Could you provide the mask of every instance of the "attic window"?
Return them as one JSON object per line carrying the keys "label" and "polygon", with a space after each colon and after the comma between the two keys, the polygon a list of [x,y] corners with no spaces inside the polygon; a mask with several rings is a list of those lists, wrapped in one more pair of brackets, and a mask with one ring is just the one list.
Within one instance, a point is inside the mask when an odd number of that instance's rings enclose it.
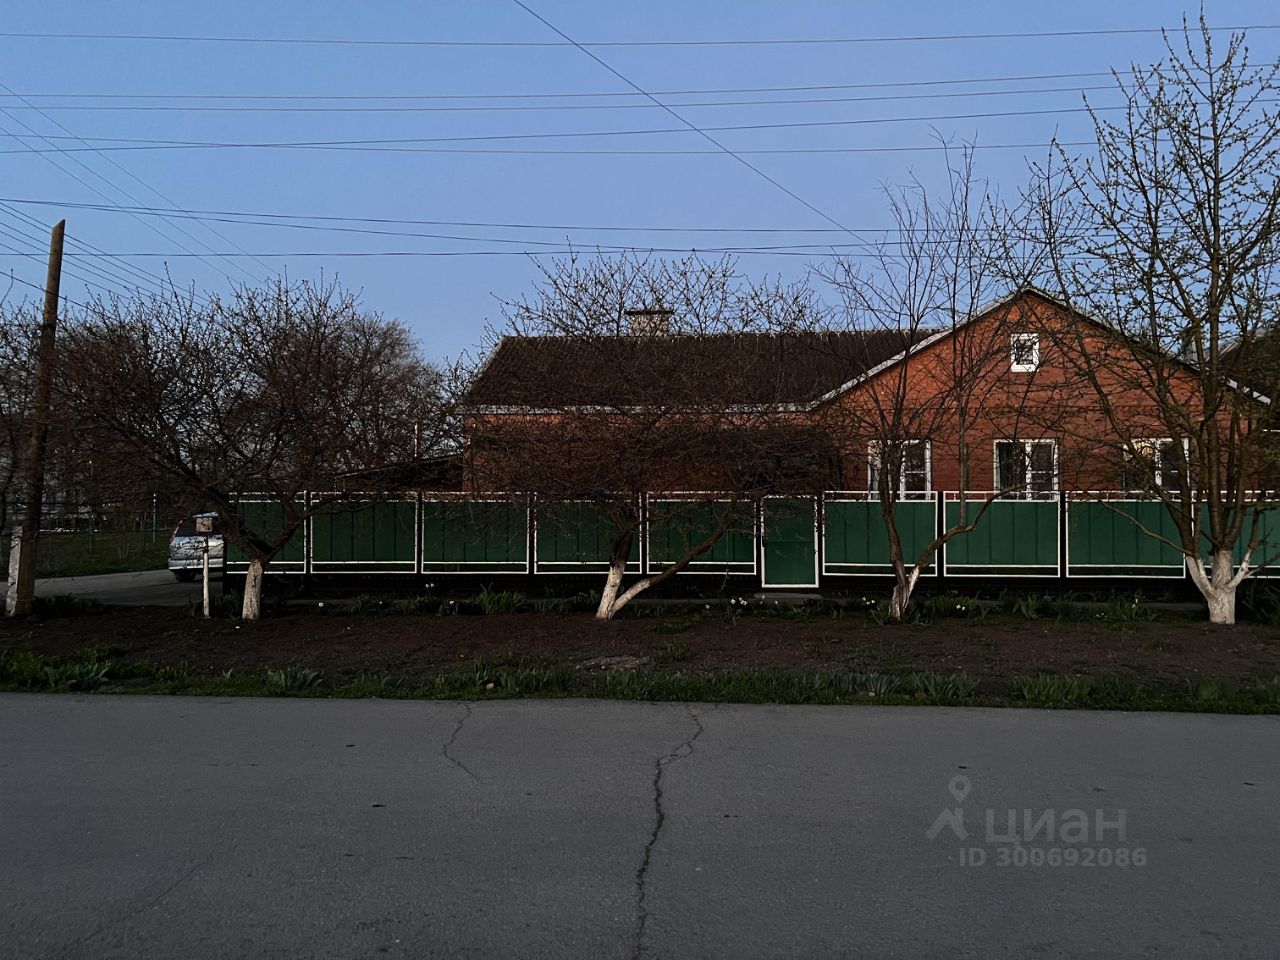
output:
{"label": "attic window", "polygon": [[1011,335],[1010,344],[1010,368],[1012,372],[1033,372],[1037,370],[1040,364],[1040,339],[1038,333],[1016,333]]}

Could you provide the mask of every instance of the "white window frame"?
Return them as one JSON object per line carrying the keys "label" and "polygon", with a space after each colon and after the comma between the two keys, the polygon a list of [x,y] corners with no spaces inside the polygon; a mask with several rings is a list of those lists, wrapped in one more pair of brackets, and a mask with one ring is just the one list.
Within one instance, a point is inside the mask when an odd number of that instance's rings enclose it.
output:
{"label": "white window frame", "polygon": [[[1060,488],[1059,459],[1059,441],[1055,438],[1039,438],[1026,440],[1017,438],[1001,438],[993,441],[993,491],[1000,491],[1006,496],[1021,499],[1032,499],[1038,497],[1058,496]],[[1024,464],[1024,473],[1021,486],[1004,490],[1000,484],[1000,447],[1001,443],[1021,444],[1023,448]],[[1039,444],[1051,444],[1053,452],[1053,467],[1052,488],[1047,491],[1032,491],[1031,447]]]}
{"label": "white window frame", "polygon": [[[923,446],[925,453],[925,489],[921,491],[910,491],[905,488],[906,472],[905,456],[897,478],[897,487],[899,499],[924,498],[933,490],[932,481],[932,456],[931,441],[927,439],[902,440],[903,448]],[[867,489],[870,494],[878,497],[879,489],[876,480],[876,473],[880,465],[879,449],[880,445],[877,441],[868,442],[867,463],[868,467],[867,480]]]}
{"label": "white window frame", "polygon": [[[1010,368],[1011,372],[1019,373],[1034,372],[1039,369],[1041,360],[1040,339],[1040,334],[1034,332],[1012,333],[1010,339]],[[1031,353],[1032,358],[1029,363],[1019,361],[1019,347],[1030,344],[1032,348]]]}
{"label": "white window frame", "polygon": [[[1172,437],[1144,437],[1131,439],[1131,445],[1140,450],[1145,446],[1150,450],[1154,451],[1153,461],[1155,486],[1159,489],[1169,492],[1177,492],[1163,486],[1164,475],[1163,446],[1174,442]],[[1190,459],[1189,438],[1185,437],[1182,440],[1184,466],[1190,470]],[[1131,460],[1129,451],[1125,450],[1126,458]]]}

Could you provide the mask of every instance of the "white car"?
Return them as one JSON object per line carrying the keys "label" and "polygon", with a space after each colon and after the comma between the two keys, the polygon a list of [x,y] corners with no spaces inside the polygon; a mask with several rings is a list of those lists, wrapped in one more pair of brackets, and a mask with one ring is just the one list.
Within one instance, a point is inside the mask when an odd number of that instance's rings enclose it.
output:
{"label": "white car", "polygon": [[221,574],[225,548],[224,539],[220,531],[216,513],[202,513],[183,518],[174,529],[169,542],[168,567],[178,581],[191,581],[199,575],[203,564],[203,554],[207,544],[211,573]]}

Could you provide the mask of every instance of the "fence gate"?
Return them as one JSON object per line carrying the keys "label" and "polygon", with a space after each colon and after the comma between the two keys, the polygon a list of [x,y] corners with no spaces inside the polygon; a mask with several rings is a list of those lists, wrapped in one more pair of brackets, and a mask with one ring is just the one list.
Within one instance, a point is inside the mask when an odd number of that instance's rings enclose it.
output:
{"label": "fence gate", "polygon": [[763,587],[816,587],[818,583],[817,516],[817,501],[813,498],[766,497],[761,502],[762,582]]}

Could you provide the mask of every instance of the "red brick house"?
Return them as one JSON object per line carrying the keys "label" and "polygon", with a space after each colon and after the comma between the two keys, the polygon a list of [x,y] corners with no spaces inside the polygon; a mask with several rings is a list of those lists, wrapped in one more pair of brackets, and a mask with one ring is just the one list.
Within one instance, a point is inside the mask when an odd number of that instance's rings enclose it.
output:
{"label": "red brick house", "polygon": [[[758,423],[766,413],[776,424],[816,424],[829,436],[837,459],[827,481],[847,490],[869,490],[874,472],[874,440],[887,426],[862,412],[900,393],[907,410],[898,424],[904,441],[919,441],[906,453],[901,484],[905,491],[1026,489],[1027,493],[1118,488],[1125,479],[1117,466],[1095,456],[1098,447],[1087,439],[1108,429],[1098,410],[1095,388],[1080,377],[1072,353],[1083,351],[1123,364],[1124,349],[1106,327],[1071,312],[1052,296],[1027,287],[985,307],[955,329],[760,335],[695,343],[683,336],[623,336],[589,347],[569,339],[550,345],[544,337],[504,339],[470,391],[466,419],[468,488],[484,490],[493,471],[485,468],[484,434],[499,425],[545,426],[565,421],[571,410],[596,409],[601,414],[647,399],[641,391],[630,397],[609,394],[609,366],[650,369],[655,382],[676,365],[701,365],[714,372],[728,364],[751,371],[733,383],[738,392],[716,396],[714,381],[691,407],[703,411],[712,405],[742,411],[743,420]],[[1147,397],[1126,387],[1129,378],[1113,375],[1115,400],[1132,423],[1150,422],[1154,456],[1160,458],[1159,415]],[[963,476],[958,433],[963,422],[968,450],[967,478]],[[1193,392],[1196,380],[1189,372],[1181,389]],[[705,477],[689,476],[684,485],[701,485]]]}

